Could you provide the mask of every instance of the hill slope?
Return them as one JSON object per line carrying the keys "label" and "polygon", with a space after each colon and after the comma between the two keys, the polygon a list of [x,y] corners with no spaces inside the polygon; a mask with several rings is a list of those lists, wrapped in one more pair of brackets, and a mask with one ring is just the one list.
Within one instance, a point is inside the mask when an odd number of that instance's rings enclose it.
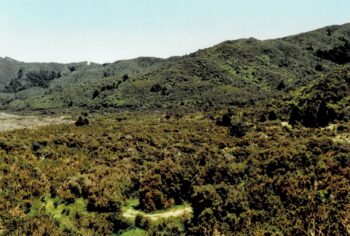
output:
{"label": "hill slope", "polygon": [[1,109],[16,110],[33,110],[78,107],[93,109],[107,108],[111,109],[148,110],[174,108],[185,109],[219,107],[224,107],[228,105],[240,105],[251,104],[268,98],[279,97],[323,76],[330,71],[350,62],[350,23],[340,26],[332,26],[306,33],[279,39],[262,41],[251,38],[225,42],[210,48],[185,56],[166,59],[148,58],[141,58],[101,65],[97,64],[81,63],[63,65],[50,63],[46,64],[24,63],[4,58],[0,60],[0,99]]}

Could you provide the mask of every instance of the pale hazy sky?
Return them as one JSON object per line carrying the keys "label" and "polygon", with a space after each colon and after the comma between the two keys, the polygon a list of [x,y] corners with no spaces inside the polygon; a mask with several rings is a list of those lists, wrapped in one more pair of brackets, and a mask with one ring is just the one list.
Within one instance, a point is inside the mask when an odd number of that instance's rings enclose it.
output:
{"label": "pale hazy sky", "polygon": [[87,61],[106,62],[143,56],[167,57],[186,54],[224,41],[246,37],[253,37],[261,39],[280,37],[306,31],[333,24],[342,24],[350,22],[350,0],[0,0],[0,57],[6,56],[19,60],[29,62],[37,61],[44,62],[52,61],[59,62]]}

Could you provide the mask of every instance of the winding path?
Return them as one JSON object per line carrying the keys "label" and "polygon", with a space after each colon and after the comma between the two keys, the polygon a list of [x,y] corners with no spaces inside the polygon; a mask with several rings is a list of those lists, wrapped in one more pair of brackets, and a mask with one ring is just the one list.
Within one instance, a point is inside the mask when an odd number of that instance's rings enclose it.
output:
{"label": "winding path", "polygon": [[160,213],[145,213],[141,211],[133,209],[133,208],[128,209],[124,212],[122,213],[123,217],[130,219],[135,219],[137,215],[141,215],[153,221],[155,221],[166,218],[175,217],[179,217],[188,214],[192,214],[193,211],[191,207],[189,206],[184,206],[183,208],[177,209],[170,209],[164,212]]}

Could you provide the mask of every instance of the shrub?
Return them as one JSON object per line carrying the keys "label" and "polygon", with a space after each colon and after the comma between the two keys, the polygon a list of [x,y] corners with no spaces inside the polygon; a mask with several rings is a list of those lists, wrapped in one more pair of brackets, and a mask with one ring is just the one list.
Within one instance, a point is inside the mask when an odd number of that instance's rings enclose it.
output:
{"label": "shrub", "polygon": [[294,106],[291,112],[289,119],[289,124],[294,125],[295,125],[300,122],[301,122],[302,118],[302,115],[300,109],[298,107]]}
{"label": "shrub", "polygon": [[151,86],[150,92],[154,92],[154,93],[162,91],[163,88],[162,87],[159,83],[154,84],[152,87]]}
{"label": "shrub", "polygon": [[75,122],[75,125],[78,126],[84,126],[89,125],[89,120],[86,118],[81,117],[83,116],[79,116],[78,120]]}
{"label": "shrub", "polygon": [[94,99],[100,95],[100,91],[98,90],[94,90],[92,97],[92,99]]}
{"label": "shrub", "polygon": [[222,126],[229,127],[231,124],[231,118],[233,115],[232,111],[229,110],[227,113],[223,114],[222,118],[217,120],[216,124]]}
{"label": "shrub", "polygon": [[126,81],[130,79],[129,78],[128,74],[124,74],[122,78],[124,83]]}
{"label": "shrub", "polygon": [[145,230],[148,230],[150,228],[151,224],[150,220],[143,216],[139,214],[138,214],[135,219],[135,226]]}
{"label": "shrub", "polygon": [[277,120],[278,118],[277,114],[273,111],[270,111],[268,115],[268,119],[271,121]]}
{"label": "shrub", "polygon": [[244,122],[242,121],[231,125],[230,130],[230,135],[235,137],[240,138],[244,137],[247,133],[249,129],[248,125]]}

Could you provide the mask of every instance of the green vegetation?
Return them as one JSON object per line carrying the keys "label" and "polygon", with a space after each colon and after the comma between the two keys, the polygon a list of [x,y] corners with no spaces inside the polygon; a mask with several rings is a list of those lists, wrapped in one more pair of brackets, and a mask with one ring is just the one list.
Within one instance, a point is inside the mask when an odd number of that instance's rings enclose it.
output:
{"label": "green vegetation", "polygon": [[28,64],[8,59],[0,59],[0,108],[10,110],[54,110],[60,108],[99,110],[103,109],[123,111],[128,110],[185,110],[219,108],[224,108],[229,105],[250,105],[266,99],[279,98],[300,87],[304,86],[339,66],[349,62],[349,40],[350,24],[339,26],[333,26],[302,34],[279,39],[262,41],[254,39],[245,39],[225,42],[210,48],[185,56],[166,59],[148,58],[141,58],[101,65],[84,63],[63,65],[57,64]]}
{"label": "green vegetation", "polygon": [[147,234],[145,230],[140,229],[136,228],[138,229],[133,229],[126,231],[121,234],[121,236],[147,236]]}
{"label": "green vegetation", "polygon": [[[220,112],[179,115],[167,115],[162,113],[89,115],[90,125],[77,127],[73,124],[56,125],[30,130],[6,131],[0,141],[1,196],[0,201],[3,230],[17,234],[28,232],[40,235],[45,232],[51,235],[71,233],[81,235],[144,232],[148,234],[191,234],[210,235],[214,233],[230,234],[230,232],[240,235],[265,233],[304,234],[317,231],[346,235],[349,218],[349,146],[348,142],[339,142],[336,138],[349,136],[350,124],[343,121],[328,129],[319,129],[283,126],[278,120],[262,122],[254,109],[238,108],[231,112],[231,120],[238,119],[243,112],[253,123],[242,138],[230,136],[230,127],[218,126],[215,120],[225,114]],[[130,208],[134,210],[132,217],[124,217]],[[173,218],[167,214],[182,211]],[[193,213],[183,214],[189,206]]]}
{"label": "green vegetation", "polygon": [[[0,234],[9,235],[276,235],[350,235],[350,105],[349,24],[341,26],[335,26],[281,39],[263,41],[248,39],[226,42],[187,56],[166,59],[144,58],[101,65],[81,63],[67,65],[24,63],[5,58],[0,60],[0,94],[1,108],[8,112],[15,110],[20,113],[44,113],[55,117],[8,115],[0,112]],[[57,117],[63,114],[73,118]]]}

